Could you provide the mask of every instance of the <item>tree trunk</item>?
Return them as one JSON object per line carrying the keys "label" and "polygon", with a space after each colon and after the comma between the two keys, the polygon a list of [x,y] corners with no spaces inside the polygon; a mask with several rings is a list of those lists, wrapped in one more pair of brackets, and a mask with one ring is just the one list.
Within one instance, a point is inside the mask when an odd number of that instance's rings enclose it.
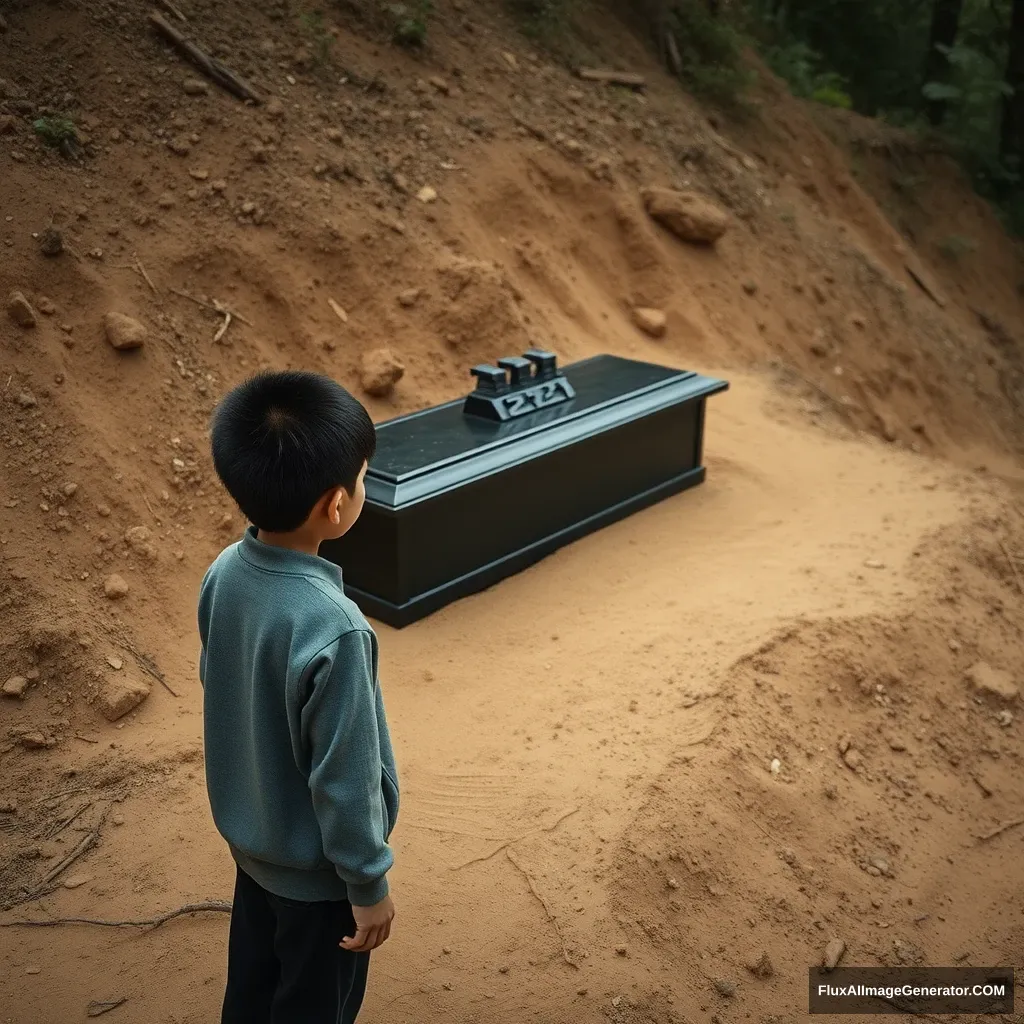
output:
{"label": "tree trunk", "polygon": [[[956,43],[963,0],[934,0],[929,41],[924,70],[924,84],[933,82],[940,83],[948,82],[950,68],[948,58],[942,48],[950,48]],[[948,101],[940,99],[927,100],[927,116],[932,125],[939,126],[945,117]]]}
{"label": "tree trunk", "polygon": [[1004,97],[1001,130],[1001,156],[1021,158],[1024,153],[1024,0],[1013,0],[1009,40],[1009,49],[1004,82],[1013,92]]}

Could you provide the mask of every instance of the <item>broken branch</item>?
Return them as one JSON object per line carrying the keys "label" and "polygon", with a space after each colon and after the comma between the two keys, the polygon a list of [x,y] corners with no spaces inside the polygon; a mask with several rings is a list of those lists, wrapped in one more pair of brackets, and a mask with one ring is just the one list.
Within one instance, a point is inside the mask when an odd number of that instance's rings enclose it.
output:
{"label": "broken branch", "polygon": [[222,88],[239,98],[258,105],[263,101],[248,83],[218,60],[210,56],[193,43],[188,40],[159,14],[152,12],[149,21],[175,48],[205,75]]}
{"label": "broken branch", "polygon": [[215,334],[213,340],[214,343],[218,343],[221,341],[230,325],[232,320],[232,313],[225,311],[224,314],[225,319]]}
{"label": "broken branch", "polygon": [[453,871],[458,871],[477,863],[488,861],[514,844],[538,834],[554,831],[563,821],[577,813],[580,809],[577,807],[565,813],[549,826],[533,830],[521,836],[510,839],[502,843],[489,853],[472,859],[449,869]]}
{"label": "broken branch", "polygon": [[39,884],[41,889],[53,881],[77,860],[92,848],[100,836],[101,830],[109,811],[109,805],[104,811],[96,828],[82,839],[72,852],[46,874]]}
{"label": "broken branch", "polygon": [[581,67],[577,73],[580,78],[587,81],[624,86],[639,91],[646,89],[646,80],[641,74],[604,69],[596,69]]}
{"label": "broken branch", "polygon": [[154,283],[145,268],[136,254],[133,254],[133,258],[136,269],[144,279],[156,297],[159,298],[159,293]]}
{"label": "broken branch", "polygon": [[150,919],[114,921],[86,918],[62,918],[0,922],[0,927],[49,927],[73,924],[80,924],[104,927],[132,927],[153,930],[178,917],[203,912],[231,912],[232,906],[230,901],[213,900],[187,904]]}
{"label": "broken branch", "polygon": [[233,318],[250,327],[254,326],[252,322],[234,310],[230,310],[217,300],[213,300],[212,304],[198,298],[186,292],[171,287],[169,291],[173,294],[186,299],[207,310],[217,313],[222,316],[229,312]]}

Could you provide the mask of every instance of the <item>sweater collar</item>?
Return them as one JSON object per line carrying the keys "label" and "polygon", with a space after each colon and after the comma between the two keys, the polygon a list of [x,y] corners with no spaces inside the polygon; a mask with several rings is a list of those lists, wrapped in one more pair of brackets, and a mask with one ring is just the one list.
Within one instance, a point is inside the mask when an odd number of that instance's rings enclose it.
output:
{"label": "sweater collar", "polygon": [[251,565],[266,571],[285,574],[313,576],[341,588],[343,584],[341,568],[333,563],[317,555],[313,555],[278,546],[267,544],[258,539],[256,526],[248,526],[238,546],[240,556]]}

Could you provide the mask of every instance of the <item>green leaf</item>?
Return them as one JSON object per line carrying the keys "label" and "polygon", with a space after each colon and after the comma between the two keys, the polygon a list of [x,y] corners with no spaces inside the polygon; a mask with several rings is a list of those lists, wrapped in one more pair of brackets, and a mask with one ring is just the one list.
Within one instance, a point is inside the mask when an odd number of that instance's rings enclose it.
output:
{"label": "green leaf", "polygon": [[962,95],[962,90],[953,85],[945,83],[932,81],[925,84],[922,88],[922,95],[927,99],[931,101],[948,101],[960,99]]}

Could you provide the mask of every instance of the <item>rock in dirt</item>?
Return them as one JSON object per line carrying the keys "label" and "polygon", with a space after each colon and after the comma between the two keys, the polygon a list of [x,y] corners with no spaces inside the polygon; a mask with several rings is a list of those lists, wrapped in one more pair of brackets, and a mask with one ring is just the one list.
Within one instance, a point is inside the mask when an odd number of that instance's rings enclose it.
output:
{"label": "rock in dirt", "polygon": [[66,877],[63,884],[65,889],[73,890],[86,884],[92,880],[93,876],[81,873],[76,873]]}
{"label": "rock in dirt", "polygon": [[118,312],[110,312],[104,316],[104,327],[107,340],[114,349],[121,351],[136,349],[143,345],[148,335],[145,326],[132,318]]}
{"label": "rock in dirt", "polygon": [[717,993],[724,998],[731,998],[735,997],[737,990],[737,984],[729,979],[719,978],[714,980],[714,987]]}
{"label": "rock in dirt", "polygon": [[438,193],[433,187],[426,185],[420,189],[416,196],[417,200],[425,204],[430,204],[436,202],[438,198]]}
{"label": "rock in dirt", "polygon": [[56,305],[51,299],[46,296],[40,295],[36,297],[36,306],[40,312],[47,316],[53,316],[56,312]]}
{"label": "rock in dirt", "polygon": [[729,225],[729,216],[712,202],[696,193],[679,191],[660,187],[650,187],[642,190],[641,197],[648,215],[682,240],[694,244],[712,245],[724,235]]}
{"label": "rock in dirt", "polygon": [[838,965],[846,950],[846,944],[842,939],[836,938],[832,938],[827,944],[824,951],[822,959],[822,965],[825,970],[829,972],[833,971]]}
{"label": "rock in dirt", "polygon": [[185,94],[193,97],[204,96],[209,93],[209,88],[208,84],[205,80],[193,77],[186,77],[182,83],[182,87]]}
{"label": "rock in dirt", "polygon": [[417,304],[421,294],[421,290],[417,288],[412,289],[408,289],[399,294],[398,299],[400,305],[405,308],[411,308]]}
{"label": "rock in dirt", "polygon": [[404,365],[391,350],[384,348],[369,351],[363,356],[361,370],[361,386],[366,393],[374,397],[385,397],[392,392],[396,383],[403,378],[405,370]]}
{"label": "rock in dirt", "polygon": [[105,681],[98,698],[97,706],[104,718],[111,722],[116,721],[140,705],[150,695],[150,688],[147,683],[123,676],[119,676]]}
{"label": "rock in dirt", "polygon": [[632,311],[632,318],[635,326],[648,335],[655,338],[660,338],[664,336],[667,324],[667,318],[665,313],[659,309],[648,307],[635,307]]}
{"label": "rock in dirt", "polygon": [[982,694],[992,696],[1007,702],[1015,701],[1019,694],[1019,689],[1010,673],[994,668],[985,662],[978,662],[969,669],[966,674],[966,679],[975,690]]}
{"label": "rock in dirt", "polygon": [[20,741],[23,747],[28,750],[34,750],[47,749],[54,746],[56,741],[51,737],[38,730],[31,730],[20,735]]}
{"label": "rock in dirt", "polygon": [[120,575],[116,574],[109,575],[104,583],[104,593],[107,598],[113,600],[120,600],[127,596],[129,592],[129,585]]}
{"label": "rock in dirt", "polygon": [[41,232],[38,240],[41,253],[47,257],[53,258],[61,255],[64,251],[64,244],[61,232],[51,226]]}
{"label": "rock in dirt", "polygon": [[21,327],[30,328],[35,326],[37,322],[36,314],[24,294],[19,291],[13,291],[8,298],[7,311],[10,318]]}
{"label": "rock in dirt", "polygon": [[2,690],[3,696],[7,697],[20,699],[24,698],[28,688],[29,682],[26,676],[17,675],[9,677],[3,685]]}
{"label": "rock in dirt", "polygon": [[128,529],[125,533],[124,538],[125,542],[134,553],[150,560],[156,560],[157,553],[152,541],[152,533],[147,526],[137,526]]}
{"label": "rock in dirt", "polygon": [[763,952],[758,959],[747,964],[748,971],[757,978],[761,980],[767,980],[774,976],[774,967],[767,952]]}
{"label": "rock in dirt", "polygon": [[843,760],[847,767],[854,771],[859,770],[863,764],[863,756],[856,748],[850,747],[842,755]]}

